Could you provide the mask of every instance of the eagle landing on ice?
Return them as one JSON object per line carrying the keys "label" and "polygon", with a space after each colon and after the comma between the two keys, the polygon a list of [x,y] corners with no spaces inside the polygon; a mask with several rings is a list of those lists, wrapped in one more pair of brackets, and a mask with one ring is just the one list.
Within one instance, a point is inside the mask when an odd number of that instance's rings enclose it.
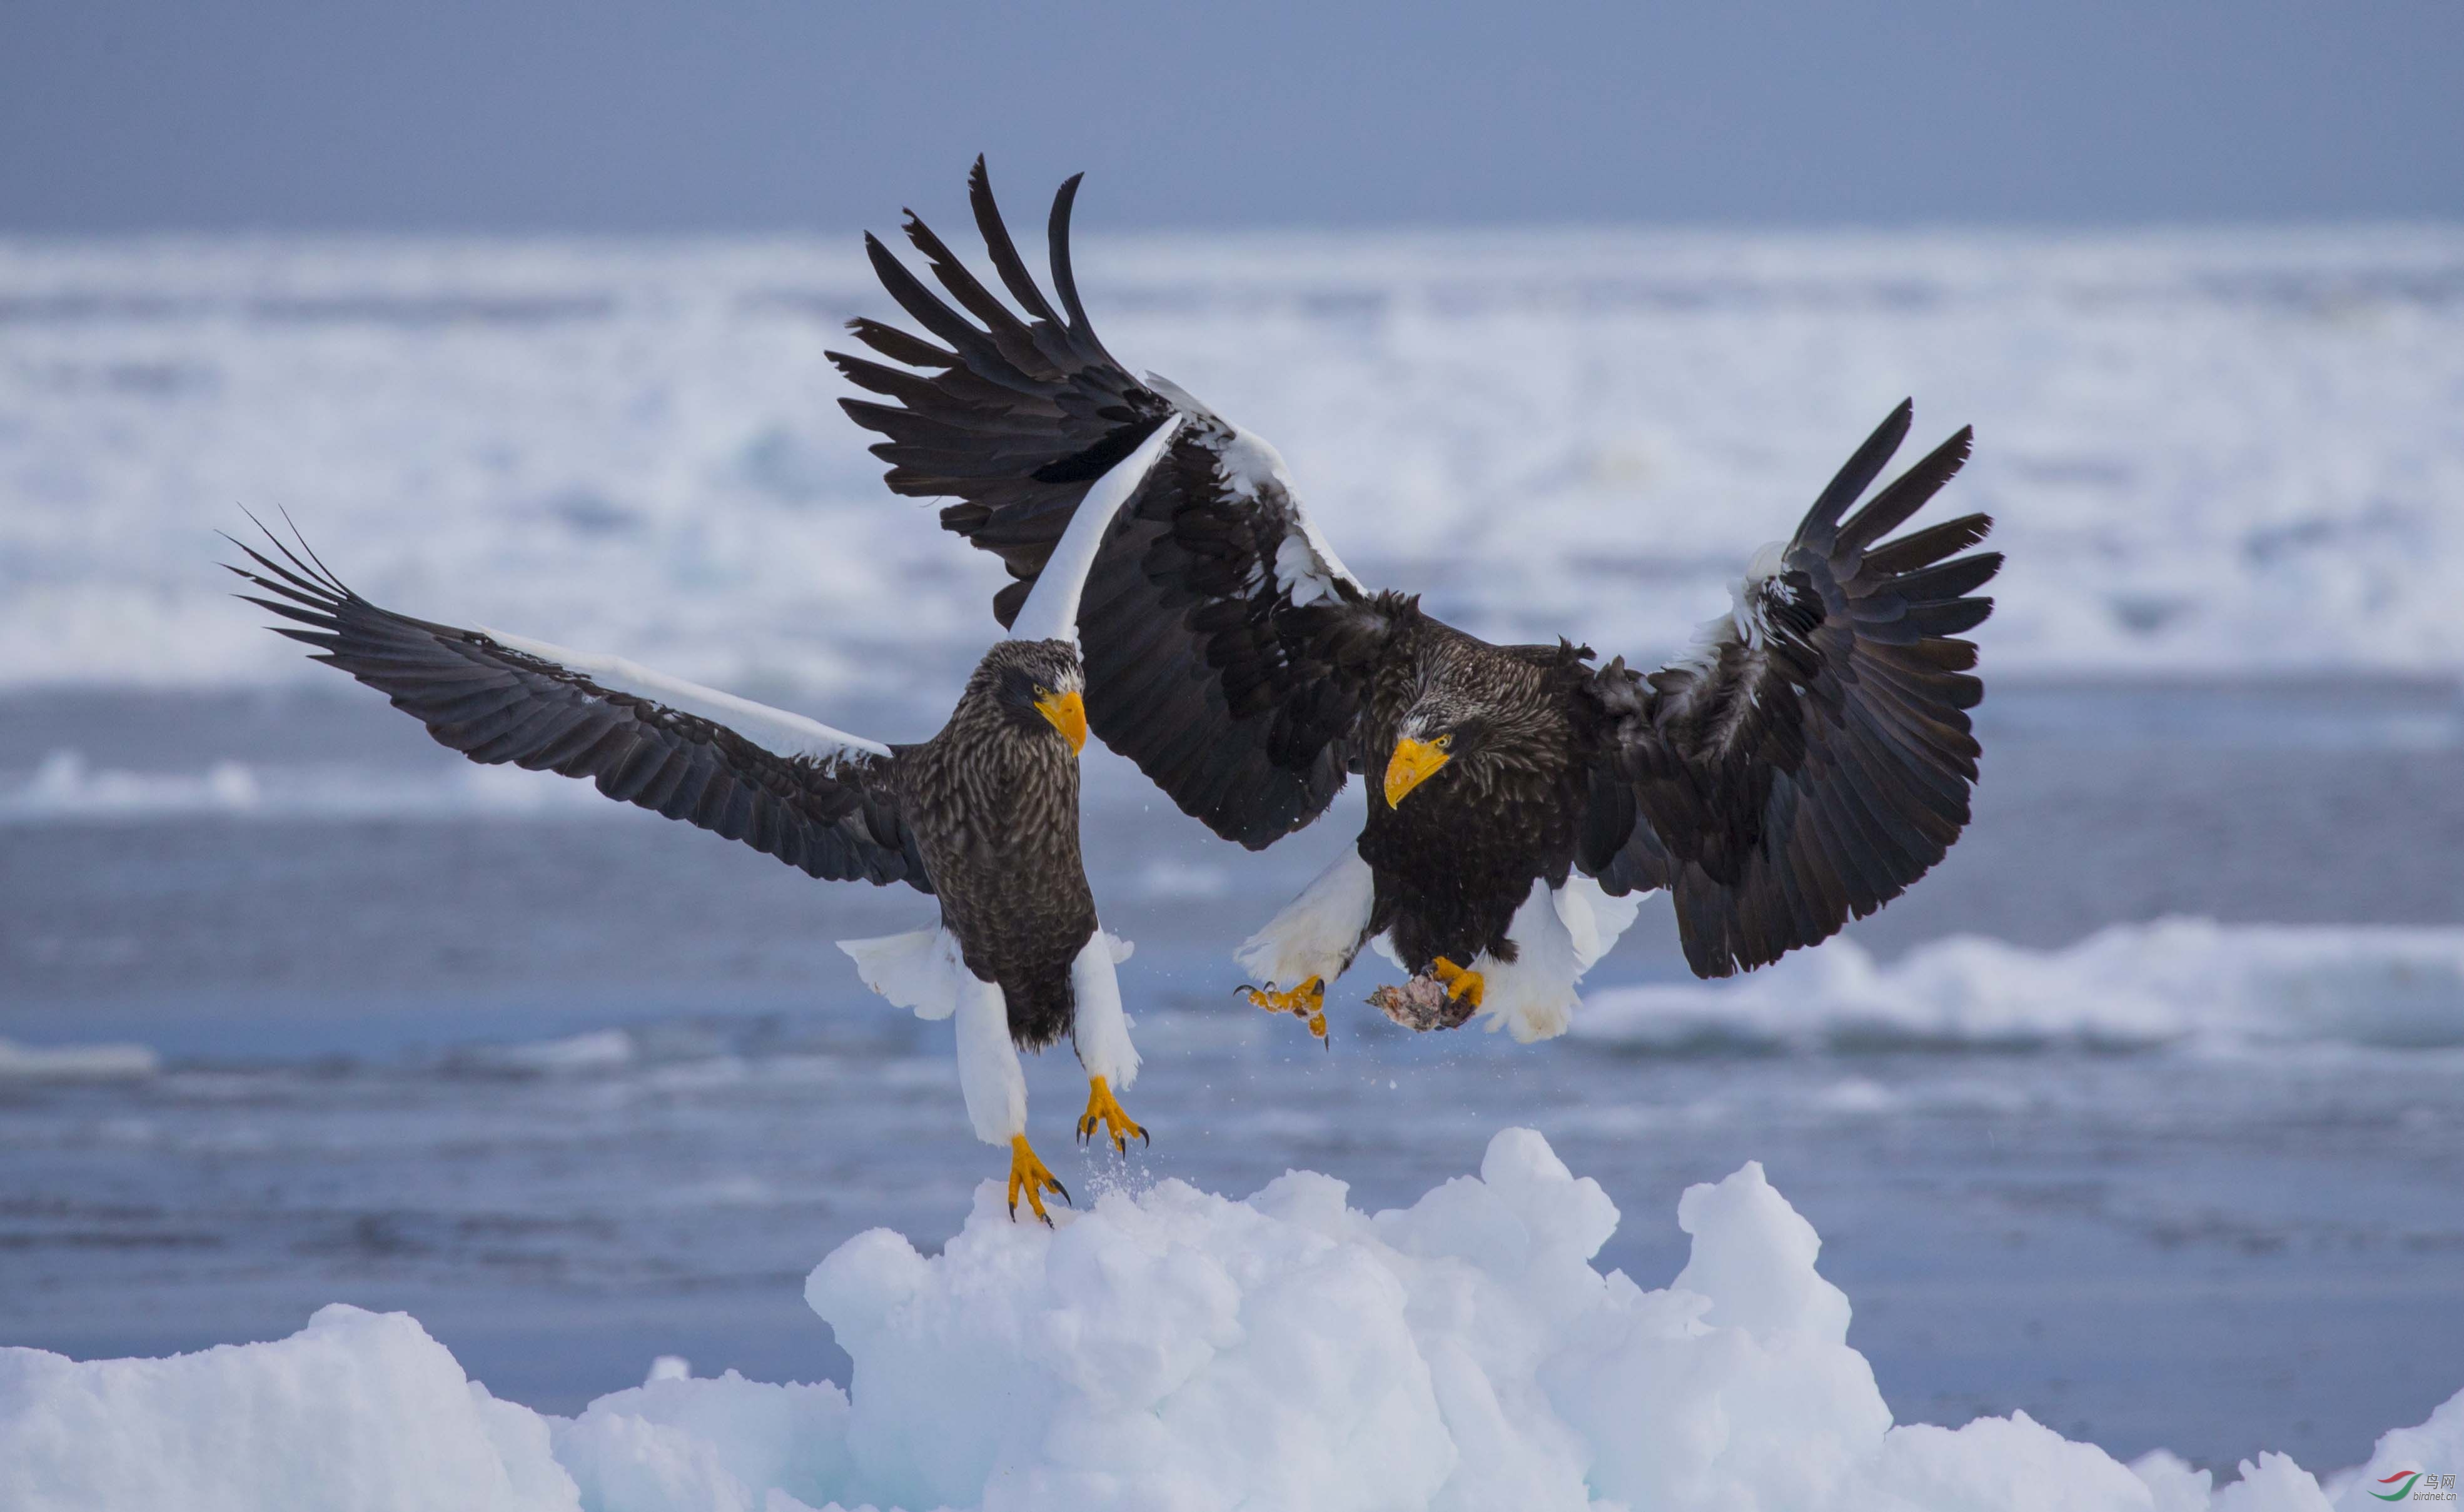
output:
{"label": "eagle landing on ice", "polygon": [[1298,1014],[1323,1036],[1325,986],[1375,943],[1413,978],[1380,1005],[1423,1028],[1482,1017],[1528,1041],[1564,1031],[1581,974],[1615,943],[1648,890],[1669,891],[1688,965],[1706,977],[1764,965],[1874,911],[1939,862],[1967,823],[1979,750],[1967,714],[1983,693],[1968,632],[1989,616],[1999,554],[1971,552],[1991,522],[1973,513],[1893,537],[1961,468],[1971,439],[1965,428],[1866,497],[1911,427],[1903,402],[1850,457],[1784,543],[1765,548],[1688,656],[1648,673],[1574,645],[1495,646],[1442,623],[1405,593],[1371,590],[1348,570],[1308,515],[1277,450],[1162,378],[1134,379],[1094,335],[1073,276],[1068,231],[1078,178],[1062,185],[1048,221],[1053,301],[1020,258],[979,159],[970,182],[973,215],[1007,300],[995,294],[912,213],[904,229],[948,297],[927,286],[875,237],[867,246],[885,289],[926,334],[859,318],[850,330],[877,358],[832,354],[850,383],[879,398],[843,400],[901,495],[949,498],[944,526],[1002,560],[1015,580],[994,601],[1005,624],[1037,590],[1095,485],[1121,486],[1122,462],[1166,436],[1099,542],[1079,617],[1092,731],[1221,837],[1259,849],[1316,820],[1353,773],[1370,778],[1367,823],[1354,845],[1239,952],[1259,1006]]}
{"label": "eagle landing on ice", "polygon": [[[1067,1194],[1026,1140],[1026,1087],[1018,1053],[1070,1037],[1090,1083],[1079,1137],[1146,1138],[1116,1100],[1139,1069],[1113,970],[1129,947],[1101,929],[1081,857],[1078,757],[1087,737],[1084,668],[1074,633],[1081,585],[1111,513],[1127,494],[1097,483],[1003,639],[982,656],[943,730],[919,744],[890,746],[610,657],[576,651],[503,632],[424,622],[376,606],[346,588],[307,550],[270,540],[280,560],[234,540],[253,565],[231,568],[266,596],[244,598],[296,624],[274,626],[420,720],[437,741],[483,764],[508,763],[593,780],[603,794],[744,843],[821,879],[906,884],[939,901],[938,927],[885,939],[841,942],[869,986],[925,1019],[954,1018],[963,1098],[977,1135],[1011,1150],[1007,1199],[1048,1222],[1044,1194]],[[1168,424],[1129,448],[1124,476],[1135,476],[1174,436]]]}

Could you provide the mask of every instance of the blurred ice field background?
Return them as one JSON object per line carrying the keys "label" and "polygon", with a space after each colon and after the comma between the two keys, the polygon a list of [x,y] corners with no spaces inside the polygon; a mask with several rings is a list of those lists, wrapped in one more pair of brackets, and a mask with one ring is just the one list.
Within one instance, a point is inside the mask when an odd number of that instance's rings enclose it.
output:
{"label": "blurred ice field background", "polygon": [[[2387,230],[2237,234],[1288,235],[1090,243],[1079,273],[1106,342],[1275,440],[1353,570],[1484,632],[1664,659],[1892,403],[1915,395],[1920,444],[1973,422],[1979,451],[1943,508],[1991,510],[2010,561],[1987,627],[1978,822],[1940,871],[1840,941],[1734,986],[1693,986],[1659,904],[1595,975],[1573,1038],[1528,1049],[1475,1034],[1413,1040],[1359,1005],[1378,962],[1340,984],[1332,1049],[1233,1001],[1229,952],[1349,837],[1356,807],[1261,856],[1212,841],[1113,757],[1089,753],[1089,858],[1107,920],[1140,947],[1123,973],[1148,1067],[1127,1103],[1156,1139],[1130,1160],[1055,1158],[1073,1189],[1168,1173],[1241,1194],[1297,1165],[1350,1179],[1355,1205],[1404,1200],[1473,1163],[1497,1126],[1530,1123],[1631,1214],[1603,1261],[1662,1285],[1685,1253],[1664,1215],[1682,1189],[1758,1158],[1827,1239],[1823,1260],[1903,1421],[2018,1409],[2125,1457],[2160,1444],[2221,1468],[2262,1446],[2343,1465],[2464,1382],[2464,231]],[[827,884],[551,778],[469,767],[230,601],[212,533],[287,509],[337,572],[380,603],[620,653],[891,740],[930,732],[987,638],[997,571],[882,489],[824,358],[847,316],[889,310],[847,237],[825,244],[230,240],[0,243],[0,1340],[97,1356],[283,1336],[325,1301],[409,1309],[500,1395],[567,1413],[669,1352],[771,1380],[830,1375],[838,1356],[799,1292],[813,1260],[866,1227],[946,1236],[997,1159],[966,1132],[944,1025],[919,1025],[865,993],[831,942],[925,923],[929,899]],[[1064,1053],[1029,1065],[1038,1144],[1058,1158],[1084,1087]]]}

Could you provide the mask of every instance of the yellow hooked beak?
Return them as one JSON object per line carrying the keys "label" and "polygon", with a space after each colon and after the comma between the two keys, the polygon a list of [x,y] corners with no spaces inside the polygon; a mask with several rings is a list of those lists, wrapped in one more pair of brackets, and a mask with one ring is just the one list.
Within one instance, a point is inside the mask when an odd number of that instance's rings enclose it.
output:
{"label": "yellow hooked beak", "polygon": [[1437,743],[1426,743],[1407,737],[1398,741],[1383,778],[1384,797],[1391,807],[1397,806],[1407,794],[1452,759],[1443,745],[1451,742],[1444,736]]}
{"label": "yellow hooked beak", "polygon": [[1035,708],[1067,738],[1074,754],[1082,753],[1089,732],[1083,698],[1077,691],[1045,695],[1036,700]]}

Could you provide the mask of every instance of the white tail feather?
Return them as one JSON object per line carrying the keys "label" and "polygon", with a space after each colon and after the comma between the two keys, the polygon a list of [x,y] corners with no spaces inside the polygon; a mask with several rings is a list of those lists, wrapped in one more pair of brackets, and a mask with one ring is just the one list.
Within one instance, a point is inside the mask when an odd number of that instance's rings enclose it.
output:
{"label": "white tail feather", "polygon": [[1553,904],[1575,947],[1577,973],[1584,972],[1607,953],[1634,922],[1648,890],[1620,897],[1609,895],[1595,879],[1577,872],[1570,876],[1567,886],[1551,893]]}
{"label": "white tail feather", "polygon": [[852,959],[861,979],[875,992],[927,1020],[947,1018],[956,1010],[965,988],[977,980],[964,964],[957,943],[945,928],[937,927],[883,937],[835,942]]}

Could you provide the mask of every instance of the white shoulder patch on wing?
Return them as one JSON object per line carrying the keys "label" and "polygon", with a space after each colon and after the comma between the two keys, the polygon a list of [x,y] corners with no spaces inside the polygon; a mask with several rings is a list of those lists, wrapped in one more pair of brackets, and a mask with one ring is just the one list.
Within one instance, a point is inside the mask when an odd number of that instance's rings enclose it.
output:
{"label": "white shoulder patch on wing", "polygon": [[1219,466],[1227,483],[1236,493],[1253,497],[1263,495],[1271,485],[1288,493],[1292,488],[1290,476],[1281,452],[1263,438],[1226,424],[1230,433],[1218,454]]}
{"label": "white shoulder patch on wing", "polygon": [[1758,549],[1750,559],[1744,576],[1731,586],[1731,609],[1727,619],[1736,637],[1749,647],[1758,649],[1770,631],[1763,598],[1766,585],[1784,570],[1787,547],[1785,542],[1769,542]]}
{"label": "white shoulder patch on wing", "polygon": [[1350,581],[1350,575],[1312,544],[1306,519],[1295,519],[1300,528],[1293,534],[1287,535],[1278,547],[1275,565],[1278,585],[1296,608],[1335,596],[1334,582],[1339,580]]}
{"label": "white shoulder patch on wing", "polygon": [[1771,632],[1764,596],[1770,583],[1785,570],[1786,542],[1769,542],[1756,550],[1744,575],[1730,585],[1730,610],[1699,625],[1685,653],[1670,664],[1672,669],[1689,670],[1706,680],[1717,671],[1727,647],[1737,645],[1759,654]]}
{"label": "white shoulder patch on wing", "polygon": [[[1292,507],[1292,524],[1300,539],[1306,542],[1309,551],[1318,561],[1321,578],[1347,582],[1355,589],[1365,591],[1359,580],[1351,573],[1309,517],[1300,508],[1296,499]],[[1290,546],[1292,538],[1287,536],[1286,545]]]}
{"label": "white shoulder patch on wing", "polygon": [[1278,585],[1297,607],[1332,596],[1334,582],[1343,581],[1357,589],[1362,587],[1303,510],[1287,465],[1280,451],[1264,438],[1230,422],[1174,383],[1150,370],[1142,381],[1204,427],[1203,432],[1221,438],[1217,450],[1218,470],[1233,494],[1255,500],[1287,515],[1287,532],[1273,564]]}
{"label": "white shoulder patch on wing", "polygon": [[1219,469],[1231,491],[1285,515],[1287,532],[1277,550],[1274,565],[1277,583],[1295,606],[1304,606],[1333,595],[1337,581],[1360,586],[1303,510],[1283,456],[1270,443],[1244,430],[1230,427],[1230,434],[1219,453]]}
{"label": "white shoulder patch on wing", "polygon": [[858,754],[886,757],[891,754],[886,745],[834,729],[810,718],[663,674],[624,658],[581,651],[482,626],[476,631],[508,649],[558,666],[610,690],[631,694],[681,712],[716,722],[754,744],[781,757],[807,757],[825,764]]}
{"label": "white shoulder patch on wing", "polygon": [[1177,409],[1194,418],[1221,423],[1221,417],[1206,405],[1181,386],[1153,370],[1149,370],[1142,375],[1141,382],[1148,387],[1174,405]]}

